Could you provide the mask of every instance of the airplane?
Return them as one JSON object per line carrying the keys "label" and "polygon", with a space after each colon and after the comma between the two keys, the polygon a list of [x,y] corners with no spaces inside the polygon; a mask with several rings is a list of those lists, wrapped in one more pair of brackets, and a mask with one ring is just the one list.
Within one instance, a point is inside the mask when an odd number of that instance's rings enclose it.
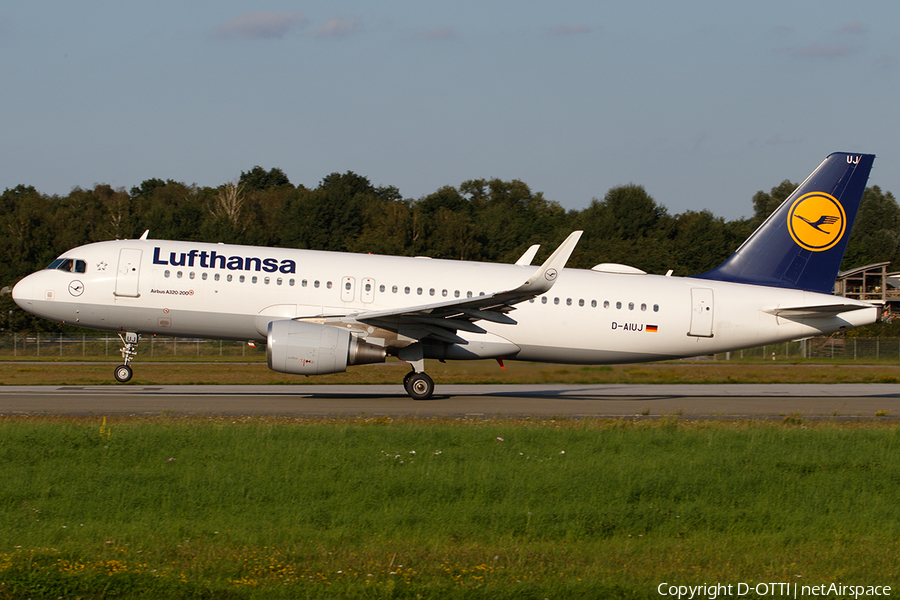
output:
{"label": "airplane", "polygon": [[582,233],[573,231],[540,267],[530,265],[538,248],[532,245],[515,264],[503,264],[149,239],[147,231],[140,239],[96,242],[67,251],[46,268],[25,277],[14,287],[13,298],[22,309],[53,321],[120,333],[123,362],[113,371],[116,381],[129,382],[140,336],[156,334],[265,343],[269,369],[284,373],[310,375],[344,372],[348,366],[383,362],[391,355],[412,365],[403,382],[407,394],[418,401],[432,398],[435,383],[424,369],[425,359],[452,360],[498,359],[575,364],[636,363],[705,355],[824,335],[879,321],[878,306],[832,295],[834,283],[875,156],[838,152],[828,156],[796,190],[726,261],[707,272],[690,277],[650,274],[630,266],[605,263],[586,270],[564,268]]}

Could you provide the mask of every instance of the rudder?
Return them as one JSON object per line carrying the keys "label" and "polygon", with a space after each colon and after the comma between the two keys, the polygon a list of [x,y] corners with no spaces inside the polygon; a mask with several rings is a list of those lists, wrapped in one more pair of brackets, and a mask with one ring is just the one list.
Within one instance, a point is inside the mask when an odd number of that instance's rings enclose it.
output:
{"label": "rudder", "polygon": [[696,277],[704,279],[797,289],[831,294],[875,156],[870,154],[832,153],[827,157],[778,209],[721,265]]}

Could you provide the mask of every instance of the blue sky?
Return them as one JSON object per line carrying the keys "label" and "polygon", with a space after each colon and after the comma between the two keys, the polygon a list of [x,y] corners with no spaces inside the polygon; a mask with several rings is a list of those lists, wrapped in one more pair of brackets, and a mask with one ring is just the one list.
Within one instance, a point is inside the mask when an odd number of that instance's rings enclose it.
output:
{"label": "blue sky", "polygon": [[215,187],[256,166],[282,168],[293,183],[314,187],[328,174],[350,170],[414,199],[473,178],[519,179],[568,209],[581,209],[616,185],[638,183],[672,213],[707,209],[728,220],[752,213],[751,195],[788,179],[799,182],[832,150],[878,154],[869,183],[899,195],[900,3],[893,0],[847,1],[666,2],[523,1],[253,2],[238,0],[179,2],[57,2],[6,0],[0,10],[0,190],[24,183],[48,194],[66,194],[74,187],[104,183],[127,189],[153,177]]}

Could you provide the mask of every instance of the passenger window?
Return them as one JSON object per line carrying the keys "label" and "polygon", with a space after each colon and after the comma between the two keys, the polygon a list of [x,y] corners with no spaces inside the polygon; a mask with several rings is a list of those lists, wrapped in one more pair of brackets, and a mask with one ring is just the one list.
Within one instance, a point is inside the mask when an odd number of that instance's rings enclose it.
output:
{"label": "passenger window", "polygon": [[641,311],[646,311],[647,309],[647,307],[646,303],[642,303],[641,306]]}
{"label": "passenger window", "polygon": [[547,304],[548,299],[546,296],[542,296],[544,297],[541,297],[541,303],[543,304]]}
{"label": "passenger window", "polygon": [[560,299],[557,297],[555,297],[554,300],[554,305],[559,305]]}
{"label": "passenger window", "polygon": [[655,312],[659,312],[659,305],[655,304],[653,306],[653,311]]}
{"label": "passenger window", "polygon": [[393,285],[392,288],[392,293],[396,294],[397,292],[398,294],[398,287],[397,285]]}
{"label": "passenger window", "polygon": [[633,302],[629,302],[628,307],[629,310],[634,310],[634,306],[635,306]]}
{"label": "passenger window", "polygon": [[422,295],[423,293],[423,289],[421,288],[417,288],[417,293],[418,295]]}
{"label": "passenger window", "polygon": [[301,287],[307,287],[308,283],[306,279],[303,279],[301,282]]}
{"label": "passenger window", "polygon": [[466,297],[468,298],[472,298],[473,296],[473,292],[469,291],[467,291],[467,293]]}
{"label": "passenger window", "polygon": [[195,272],[190,272],[189,275],[189,279],[193,280],[194,278],[195,280]]}
{"label": "passenger window", "polygon": [[239,281],[240,283],[244,283],[245,281],[246,280],[244,275],[240,275],[239,277]]}
{"label": "passenger window", "polygon": [[351,290],[351,284],[349,281],[345,283],[345,290]]}
{"label": "passenger window", "polygon": [[215,273],[213,277],[214,281],[219,281],[220,279],[220,275],[219,273]]}
{"label": "passenger window", "polygon": [[328,281],[326,285],[327,289],[332,289],[333,285],[331,281]]}
{"label": "passenger window", "polygon": [[314,288],[319,288],[320,284],[321,283],[317,280],[313,283]]}
{"label": "passenger window", "polygon": [[294,286],[295,284],[295,279],[291,278],[288,283],[289,286]]}
{"label": "passenger window", "polygon": [[586,304],[585,303],[584,299],[579,299],[579,301],[578,303],[580,307],[582,307]]}
{"label": "passenger window", "polygon": [[406,294],[410,294],[411,290],[408,286],[404,288],[404,293]]}
{"label": "passenger window", "polygon": [[616,307],[617,309],[621,309],[622,307],[622,303],[621,301],[617,301],[616,303]]}
{"label": "passenger window", "polygon": [[231,282],[233,280],[233,276],[230,274],[229,273],[226,277],[226,281],[229,282]]}
{"label": "passenger window", "polygon": [[169,278],[171,274],[169,270],[165,270],[164,272],[164,276],[165,278]]}
{"label": "passenger window", "polygon": [[277,278],[276,281],[276,285],[281,286],[283,283],[283,279],[281,278]]}
{"label": "passenger window", "polygon": [[459,290],[455,290],[454,292],[454,296],[455,298],[459,298],[461,294]]}
{"label": "passenger window", "polygon": [[183,272],[181,271],[177,271],[176,274],[176,278],[181,279],[183,276]]}
{"label": "passenger window", "polygon": [[603,308],[608,309],[610,305],[610,303],[608,300],[603,302]]}
{"label": "passenger window", "polygon": [[596,308],[597,306],[597,302],[596,300],[592,300],[591,302],[591,306],[592,308]]}
{"label": "passenger window", "polygon": [[435,294],[435,289],[433,288],[432,287],[429,291],[429,295],[432,296],[436,295]]}
{"label": "passenger window", "polygon": [[566,300],[566,304],[567,306],[571,306],[572,304],[572,300],[571,298],[567,298]]}
{"label": "passenger window", "polygon": [[208,279],[208,274],[205,272],[201,274],[201,279],[205,281],[206,280]]}

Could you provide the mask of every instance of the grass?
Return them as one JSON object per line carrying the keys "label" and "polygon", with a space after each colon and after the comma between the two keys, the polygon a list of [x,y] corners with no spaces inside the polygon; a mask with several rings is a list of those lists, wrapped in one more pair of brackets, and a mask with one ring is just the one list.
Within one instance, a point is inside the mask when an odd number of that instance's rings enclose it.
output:
{"label": "grass", "polygon": [[657,421],[605,420],[421,420],[411,419],[161,418],[95,419],[8,417],[0,420],[0,523],[0,598],[118,597],[285,598],[540,598],[657,597],[657,585],[786,581],[817,585],[832,582],[896,586],[900,577],[900,509],[895,502],[900,481],[900,427],[884,420],[844,423],[682,421],[673,415]]}
{"label": "grass", "polygon": [[[900,365],[808,364],[758,364],[734,362],[678,362],[607,366],[555,365],[507,361],[503,370],[493,361],[449,362],[426,361],[426,369],[438,384],[563,383],[583,384],[786,383],[900,383]],[[409,369],[407,364],[391,359],[387,363],[352,367],[344,373],[311,377],[291,375],[269,371],[264,363],[255,363],[135,362],[132,385],[225,384],[397,384]],[[113,383],[112,373],[115,363],[45,362],[0,363],[0,385],[103,385]]]}

